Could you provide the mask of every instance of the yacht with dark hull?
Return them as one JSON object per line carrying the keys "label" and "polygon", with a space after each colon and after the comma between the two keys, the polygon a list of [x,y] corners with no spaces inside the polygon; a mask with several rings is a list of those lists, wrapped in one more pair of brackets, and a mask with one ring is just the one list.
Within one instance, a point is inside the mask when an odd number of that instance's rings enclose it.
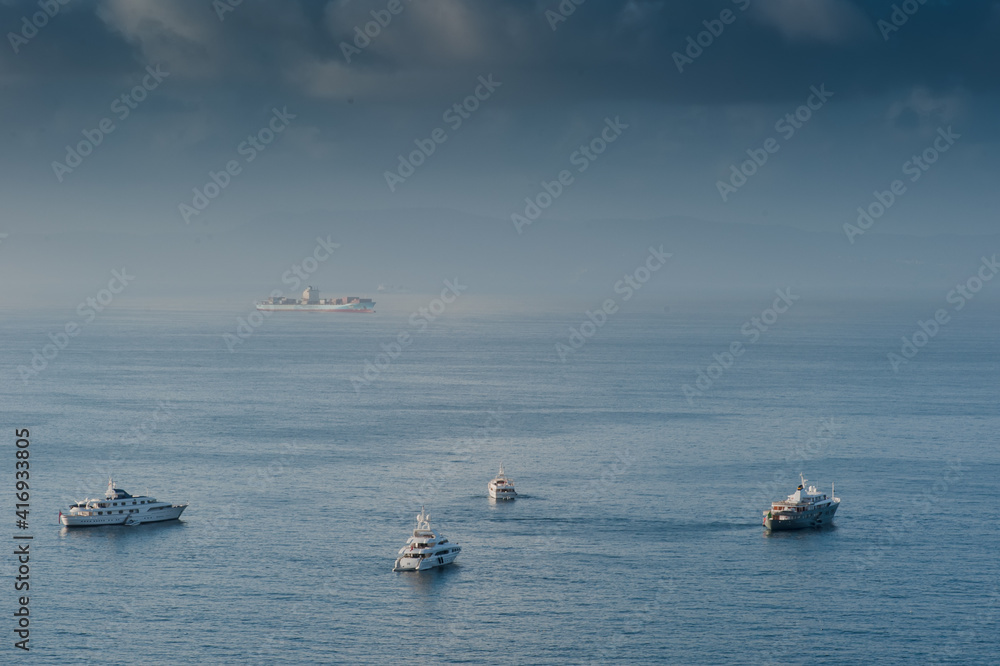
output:
{"label": "yacht with dark hull", "polygon": [[815,486],[807,486],[807,482],[800,473],[801,484],[797,488],[786,500],[773,502],[771,508],[763,513],[763,526],[770,531],[792,530],[813,527],[819,527],[831,524],[840,502],[834,495],[834,486],[832,486],[830,496],[820,493]]}

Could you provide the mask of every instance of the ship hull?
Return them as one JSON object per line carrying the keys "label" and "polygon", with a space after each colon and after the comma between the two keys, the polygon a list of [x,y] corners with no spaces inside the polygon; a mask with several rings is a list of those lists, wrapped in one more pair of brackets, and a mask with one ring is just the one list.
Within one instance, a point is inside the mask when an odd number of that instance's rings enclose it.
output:
{"label": "ship hull", "polygon": [[801,512],[800,514],[785,516],[773,515],[771,519],[767,517],[767,511],[764,515],[763,525],[769,531],[783,531],[825,526],[831,524],[840,502],[811,511]]}
{"label": "ship hull", "polygon": [[513,500],[517,497],[517,493],[513,490],[500,491],[492,486],[488,486],[488,492],[491,499],[498,500]]}
{"label": "ship hull", "polygon": [[356,307],[352,305],[300,304],[280,304],[258,303],[255,308],[260,311],[273,312],[281,311],[284,312],[309,312],[332,313],[373,313],[376,311],[372,308]]}
{"label": "ship hull", "polygon": [[169,507],[144,514],[107,515],[101,516],[82,516],[66,514],[62,514],[59,519],[60,524],[67,527],[78,527],[120,525],[126,524],[126,520],[131,519],[134,524],[140,524],[173,520],[179,519],[187,505]]}
{"label": "ship hull", "polygon": [[422,571],[452,564],[457,558],[461,551],[454,551],[448,554],[421,559],[407,558],[398,558],[392,571]]}

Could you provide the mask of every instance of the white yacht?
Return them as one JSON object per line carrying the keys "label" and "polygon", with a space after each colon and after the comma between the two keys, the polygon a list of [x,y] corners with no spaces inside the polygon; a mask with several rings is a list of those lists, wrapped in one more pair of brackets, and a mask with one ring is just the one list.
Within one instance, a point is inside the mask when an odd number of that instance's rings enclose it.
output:
{"label": "white yacht", "polygon": [[147,496],[133,496],[122,490],[114,487],[114,482],[110,478],[104,499],[86,499],[71,505],[68,513],[59,512],[59,521],[63,526],[134,525],[178,519],[188,505],[163,502]]}
{"label": "white yacht", "polygon": [[417,515],[417,526],[404,546],[399,550],[393,571],[420,571],[453,563],[461,550],[460,546],[451,543],[445,538],[435,533],[430,527],[429,516],[422,507],[421,513]]}
{"label": "white yacht", "polygon": [[513,480],[509,478],[505,475],[503,464],[501,462],[498,475],[488,483],[488,490],[491,498],[500,500],[515,499],[517,495],[514,486]]}
{"label": "white yacht", "polygon": [[807,482],[800,473],[801,483],[793,494],[789,495],[786,500],[773,502],[770,510],[764,512],[763,525],[766,529],[774,531],[823,526],[831,523],[841,500],[834,496],[834,486],[831,486],[831,492],[829,496],[820,493],[815,486],[807,486]]}

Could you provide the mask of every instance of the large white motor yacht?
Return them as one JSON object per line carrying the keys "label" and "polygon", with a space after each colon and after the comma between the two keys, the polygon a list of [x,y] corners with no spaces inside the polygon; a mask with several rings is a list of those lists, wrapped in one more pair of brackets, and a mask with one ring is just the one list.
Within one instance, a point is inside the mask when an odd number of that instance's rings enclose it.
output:
{"label": "large white motor yacht", "polygon": [[188,505],[163,502],[147,496],[133,496],[120,489],[114,487],[113,479],[109,479],[109,483],[103,500],[97,499],[86,499],[70,506],[69,513],[59,513],[59,522],[65,526],[134,525],[178,519]]}
{"label": "large white motor yacht", "polygon": [[834,489],[832,485],[830,497],[818,492],[816,486],[806,486],[807,482],[800,473],[801,483],[793,494],[789,495],[786,500],[773,502],[770,510],[764,512],[763,525],[766,529],[774,531],[799,529],[809,527],[818,527],[832,523],[835,512],[839,506],[840,500],[834,496]]}
{"label": "large white motor yacht", "polygon": [[509,478],[505,475],[503,464],[501,462],[498,475],[488,483],[488,491],[491,498],[504,500],[509,499],[515,499],[517,495],[514,486],[513,480]]}
{"label": "large white motor yacht", "polygon": [[417,515],[417,526],[404,546],[399,550],[393,571],[420,571],[453,563],[461,550],[460,546],[451,543],[445,538],[435,533],[430,527],[429,516],[422,507],[421,513]]}

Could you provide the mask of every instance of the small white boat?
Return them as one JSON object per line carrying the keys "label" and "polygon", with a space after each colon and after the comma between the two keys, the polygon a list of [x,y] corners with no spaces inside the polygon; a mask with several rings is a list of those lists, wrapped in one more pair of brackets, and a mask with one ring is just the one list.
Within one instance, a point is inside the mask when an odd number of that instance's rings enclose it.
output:
{"label": "small white boat", "polygon": [[786,500],[773,502],[770,510],[764,512],[763,525],[766,529],[774,531],[783,530],[790,530],[827,525],[831,523],[841,500],[834,496],[834,489],[832,485],[830,497],[818,492],[816,486],[806,486],[807,482],[800,473],[801,483],[793,494],[789,495]]}
{"label": "small white boat", "polygon": [[498,475],[488,483],[488,491],[491,498],[501,500],[515,499],[517,495],[514,486],[514,481],[505,475],[503,464],[501,462]]}
{"label": "small white boat", "polygon": [[412,535],[398,552],[393,571],[420,571],[449,564],[454,562],[461,550],[460,546],[451,543],[445,538],[435,533],[430,527],[429,516],[422,507],[421,513],[417,515],[417,527],[413,531]]}
{"label": "small white boat", "polygon": [[121,525],[132,526],[144,523],[164,521],[178,519],[188,505],[163,502],[147,496],[133,496],[120,489],[115,488],[113,481],[110,477],[104,499],[86,499],[71,505],[68,513],[59,512],[59,523],[67,527],[113,525]]}

